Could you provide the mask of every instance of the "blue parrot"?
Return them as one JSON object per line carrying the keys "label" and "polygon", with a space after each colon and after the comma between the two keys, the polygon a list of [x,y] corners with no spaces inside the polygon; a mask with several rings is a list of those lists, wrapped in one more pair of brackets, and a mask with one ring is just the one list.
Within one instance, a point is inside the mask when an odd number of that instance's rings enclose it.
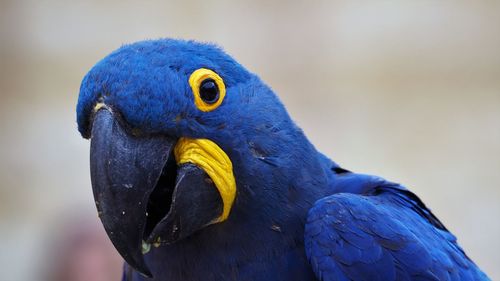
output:
{"label": "blue parrot", "polygon": [[96,64],[82,80],[77,108],[78,129],[83,137],[90,139],[90,167],[92,187],[98,214],[111,241],[125,260],[123,280],[301,280],[489,280],[465,253],[454,236],[416,195],[404,187],[376,176],[355,173],[343,168],[316,150],[301,130],[291,119],[282,103],[268,86],[215,45],[181,40],[161,39],[144,41],[122,46]]}

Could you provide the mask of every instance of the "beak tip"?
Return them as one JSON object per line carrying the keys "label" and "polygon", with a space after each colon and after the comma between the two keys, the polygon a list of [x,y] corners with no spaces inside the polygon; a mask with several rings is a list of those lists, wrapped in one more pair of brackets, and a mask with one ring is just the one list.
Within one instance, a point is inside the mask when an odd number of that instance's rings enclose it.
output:
{"label": "beak tip", "polygon": [[153,276],[151,272],[144,262],[137,264],[132,265],[128,262],[126,260],[127,265],[134,269],[136,271],[143,276],[148,278],[152,278]]}

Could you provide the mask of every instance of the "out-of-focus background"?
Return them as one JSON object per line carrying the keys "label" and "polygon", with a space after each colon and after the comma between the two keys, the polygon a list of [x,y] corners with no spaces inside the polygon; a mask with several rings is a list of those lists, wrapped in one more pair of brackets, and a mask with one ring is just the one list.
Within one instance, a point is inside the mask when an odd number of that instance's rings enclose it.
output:
{"label": "out-of-focus background", "polygon": [[95,62],[124,43],[150,38],[171,37],[216,42],[270,85],[280,96],[294,118],[318,148],[348,169],[375,174],[403,183],[417,193],[457,237],[470,257],[480,265],[493,280],[500,280],[500,1],[373,1],[360,3],[356,1],[177,1],[106,1],[1,0],[0,7],[0,249],[1,280],[119,280],[120,260],[109,244],[97,219],[90,187],[88,155],[89,143],[78,135],[75,120],[75,107],[81,78]]}

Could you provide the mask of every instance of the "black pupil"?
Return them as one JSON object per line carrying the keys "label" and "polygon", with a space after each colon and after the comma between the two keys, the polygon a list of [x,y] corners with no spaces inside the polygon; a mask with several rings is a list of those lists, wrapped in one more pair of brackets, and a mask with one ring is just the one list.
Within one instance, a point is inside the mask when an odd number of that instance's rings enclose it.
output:
{"label": "black pupil", "polygon": [[210,79],[206,79],[201,83],[200,88],[200,95],[201,99],[207,103],[211,104],[216,102],[218,100],[219,96],[219,90],[214,80]]}

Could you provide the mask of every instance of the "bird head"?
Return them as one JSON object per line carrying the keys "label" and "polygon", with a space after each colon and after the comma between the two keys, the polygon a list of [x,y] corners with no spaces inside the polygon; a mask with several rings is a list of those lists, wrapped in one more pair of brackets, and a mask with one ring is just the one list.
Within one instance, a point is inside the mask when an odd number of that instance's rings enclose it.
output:
{"label": "bird head", "polygon": [[82,136],[91,140],[90,157],[92,187],[99,216],[113,244],[129,265],[147,276],[152,276],[142,256],[151,245],[158,246],[177,242],[207,227],[214,227],[231,219],[236,212],[251,213],[258,209],[272,211],[272,201],[278,202],[285,193],[282,186],[288,186],[289,179],[311,181],[311,174],[301,172],[314,161],[315,150],[291,120],[278,98],[258,77],[247,70],[216,46],[190,41],[163,39],[125,45],[98,62],[83,79],[77,107],[78,128]]}

